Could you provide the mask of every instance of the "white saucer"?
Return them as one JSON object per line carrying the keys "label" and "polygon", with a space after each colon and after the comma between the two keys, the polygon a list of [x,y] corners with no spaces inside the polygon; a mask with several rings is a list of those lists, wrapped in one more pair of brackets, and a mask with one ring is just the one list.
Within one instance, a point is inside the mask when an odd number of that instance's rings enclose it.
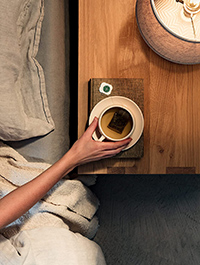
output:
{"label": "white saucer", "polygon": [[[113,105],[114,104],[120,104],[120,105],[128,108],[130,110],[133,115],[135,119],[135,128],[132,135],[130,136],[132,140],[129,144],[124,150],[126,150],[132,147],[140,138],[143,132],[144,126],[144,120],[142,112],[136,103],[131,100],[128,98],[120,96],[111,96],[102,100],[95,105],[91,112],[89,119],[89,126],[95,117],[99,118],[99,117],[101,113],[105,108]],[[96,130],[93,134],[93,139],[98,141],[99,137],[97,136],[97,132]]]}

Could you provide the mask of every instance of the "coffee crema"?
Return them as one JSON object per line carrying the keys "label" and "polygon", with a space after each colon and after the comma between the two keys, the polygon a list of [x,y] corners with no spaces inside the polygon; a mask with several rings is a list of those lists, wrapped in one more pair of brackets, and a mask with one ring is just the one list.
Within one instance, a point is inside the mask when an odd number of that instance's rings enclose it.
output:
{"label": "coffee crema", "polygon": [[[116,139],[121,139],[127,136],[131,131],[133,127],[133,120],[129,112],[124,109],[124,108],[117,107],[113,107],[109,109],[103,114],[103,115],[101,119],[101,127],[105,135],[106,135],[111,138]],[[115,114],[121,113],[123,112],[123,113],[122,117],[119,117],[118,120],[114,117],[116,116],[120,116]],[[117,128],[117,127],[119,124],[120,123],[121,128]],[[120,121],[119,118],[123,119],[124,121]],[[112,122],[112,128],[110,125]],[[116,129],[115,126],[115,121],[116,123]],[[123,122],[124,122],[124,126],[123,127]]]}

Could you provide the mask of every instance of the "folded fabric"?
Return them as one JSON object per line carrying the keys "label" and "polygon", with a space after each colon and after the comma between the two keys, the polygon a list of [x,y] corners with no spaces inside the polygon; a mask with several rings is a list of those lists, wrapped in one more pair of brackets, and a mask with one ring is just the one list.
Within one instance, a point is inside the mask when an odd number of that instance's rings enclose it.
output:
{"label": "folded fabric", "polygon": [[[99,204],[99,202],[95,195],[91,192],[89,188],[77,179],[72,180],[67,178],[67,175],[66,178],[60,181],[47,193],[45,197],[33,206],[28,212],[5,228],[0,231],[0,233],[9,238],[19,232],[24,230],[47,226],[62,227],[68,228],[74,232],[78,232],[91,239],[96,233],[98,226],[98,221],[95,215]],[[0,198],[1,198],[13,190],[31,180],[48,168],[51,164],[33,162],[29,162],[22,156],[8,145],[6,145],[2,142],[0,142]]]}

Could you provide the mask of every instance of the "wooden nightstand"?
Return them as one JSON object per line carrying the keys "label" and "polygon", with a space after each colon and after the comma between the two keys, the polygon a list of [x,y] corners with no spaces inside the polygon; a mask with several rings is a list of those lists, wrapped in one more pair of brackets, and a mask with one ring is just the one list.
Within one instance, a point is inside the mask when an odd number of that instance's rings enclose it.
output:
{"label": "wooden nightstand", "polygon": [[135,7],[136,1],[128,0],[124,1],[106,0],[79,0],[79,55],[78,78],[78,136],[80,137],[85,130],[88,119],[88,83],[91,78],[142,78],[144,81],[144,119],[145,123],[144,138],[144,156],[140,159],[120,159],[114,158],[100,161],[82,166],[78,169],[79,174],[147,174],[200,173],[200,109],[199,105],[200,91],[199,87],[200,81],[200,65],[190,66],[176,64],[169,62],[155,54],[146,44],[143,40],[139,32],[135,16]]}

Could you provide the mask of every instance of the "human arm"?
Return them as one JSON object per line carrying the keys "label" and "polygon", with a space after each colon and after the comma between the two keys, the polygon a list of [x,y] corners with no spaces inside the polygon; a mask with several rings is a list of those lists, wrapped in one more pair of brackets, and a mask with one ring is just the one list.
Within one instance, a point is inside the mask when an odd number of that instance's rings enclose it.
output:
{"label": "human arm", "polygon": [[37,177],[31,181],[20,187],[16,189],[0,200],[0,228],[4,227],[21,216],[26,212],[46,194],[61,178],[67,174],[76,167],[89,162],[94,161],[113,156],[120,152],[130,141],[130,139],[119,142],[97,142],[92,139],[92,135],[97,126],[98,120],[95,118],[93,122],[79,140],[77,140],[70,150],[59,160],[53,165]]}

